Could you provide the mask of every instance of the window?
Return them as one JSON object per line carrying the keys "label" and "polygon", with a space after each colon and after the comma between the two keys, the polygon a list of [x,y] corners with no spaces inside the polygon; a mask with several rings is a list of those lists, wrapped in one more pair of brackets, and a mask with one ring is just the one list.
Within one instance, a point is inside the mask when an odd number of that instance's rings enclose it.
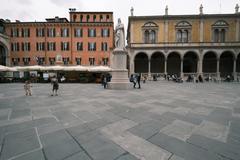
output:
{"label": "window", "polygon": [[44,51],[45,49],[45,43],[43,42],[40,42],[36,43],[37,52],[38,51]]}
{"label": "window", "polygon": [[83,51],[83,42],[78,42],[77,45],[77,51]]}
{"label": "window", "polygon": [[23,28],[22,31],[22,37],[30,37],[30,29],[28,28]]}
{"label": "window", "polygon": [[61,29],[61,37],[69,37],[69,29],[68,28],[65,28]]}
{"label": "window", "polygon": [[49,61],[50,65],[55,65],[55,58],[49,58]]}
{"label": "window", "polygon": [[88,37],[96,37],[96,29],[88,29]]}
{"label": "window", "polygon": [[54,42],[48,42],[47,45],[48,49],[47,47],[48,51],[55,51],[56,49],[56,43]]}
{"label": "window", "polygon": [[176,40],[177,42],[186,43],[190,41],[191,33],[191,31],[192,27],[190,23],[186,21],[182,21],[178,23],[177,22],[176,29]]}
{"label": "window", "polygon": [[96,42],[91,42],[89,43],[88,44],[88,51],[96,51]]}
{"label": "window", "polygon": [[103,58],[103,65],[108,65],[108,58]]}
{"label": "window", "polygon": [[177,30],[177,37],[176,35],[177,42],[181,42],[186,43],[189,41],[189,37],[188,30]]}
{"label": "window", "polygon": [[23,58],[24,65],[29,65],[30,63],[30,58],[29,57],[27,58]]}
{"label": "window", "polygon": [[56,36],[56,32],[55,28],[48,28],[48,33],[47,31],[48,37],[55,37]]}
{"label": "window", "polygon": [[88,16],[87,14],[87,22],[89,22],[90,18],[89,14]]}
{"label": "window", "polygon": [[212,25],[213,37],[213,41],[215,42],[219,42],[221,43],[226,41],[226,37],[229,25],[228,24],[228,23],[222,20],[220,20],[216,22]]}
{"label": "window", "polygon": [[103,31],[100,33],[102,33],[102,37],[109,37],[109,29],[105,28],[101,30]]}
{"label": "window", "polygon": [[45,58],[43,57],[36,57],[36,62],[37,60],[38,65],[43,65],[45,61]]}
{"label": "window", "polygon": [[100,15],[100,22],[104,21],[103,20],[103,15]]}
{"label": "window", "polygon": [[69,63],[69,58],[67,57],[68,58],[63,58],[63,61],[64,65],[68,65]]}
{"label": "window", "polygon": [[107,42],[103,42],[102,45],[102,51],[108,51],[108,46]]}
{"label": "window", "polygon": [[95,65],[95,58],[89,58],[89,64],[91,65]]}
{"label": "window", "polygon": [[18,65],[20,61],[20,58],[12,58],[12,62],[14,66]]}
{"label": "window", "polygon": [[11,43],[11,50],[14,51],[19,51],[19,43]]}
{"label": "window", "polygon": [[111,20],[110,19],[110,16],[108,14],[106,17],[107,21]]}
{"label": "window", "polygon": [[19,29],[17,28],[12,28],[11,31],[11,37],[19,37]]}
{"label": "window", "polygon": [[82,37],[83,35],[83,30],[80,28],[75,28],[75,37]]}
{"label": "window", "polygon": [[22,51],[30,51],[30,43],[29,42],[26,42],[22,43]]}
{"label": "window", "polygon": [[93,16],[93,21],[96,22],[96,15]]}
{"label": "window", "polygon": [[76,63],[77,65],[81,65],[81,58],[76,58]]}
{"label": "window", "polygon": [[68,51],[69,49],[69,42],[61,42],[61,50],[64,51]]}
{"label": "window", "polygon": [[39,37],[44,37],[45,36],[45,32],[44,28],[37,28],[36,31],[36,36]]}
{"label": "window", "polygon": [[83,15],[80,15],[80,22],[84,21],[83,20]]}
{"label": "window", "polygon": [[149,22],[145,23],[143,27],[142,26],[144,41],[144,43],[156,43],[157,41],[157,35],[158,27],[156,23],[152,22]]}

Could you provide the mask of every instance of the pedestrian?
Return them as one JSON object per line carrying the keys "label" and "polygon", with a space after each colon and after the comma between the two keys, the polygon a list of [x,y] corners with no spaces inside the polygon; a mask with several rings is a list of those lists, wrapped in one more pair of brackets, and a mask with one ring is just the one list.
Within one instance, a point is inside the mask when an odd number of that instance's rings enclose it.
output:
{"label": "pedestrian", "polygon": [[136,78],[132,73],[130,77],[130,83],[131,81],[134,85],[133,86],[133,88],[137,88],[135,87],[136,85]]}
{"label": "pedestrian", "polygon": [[27,95],[32,96],[31,89],[32,86],[31,85],[30,81],[25,81],[24,89],[25,91],[25,95],[27,96],[29,96]]}
{"label": "pedestrian", "polygon": [[137,77],[138,88],[140,89],[141,87],[140,83],[141,79],[141,74],[139,73]]}
{"label": "pedestrian", "polygon": [[51,79],[51,84],[53,85],[51,97],[52,96],[54,95],[54,92],[56,97],[58,95],[57,92],[59,88],[58,79],[57,80],[56,76],[52,76],[54,77]]}
{"label": "pedestrian", "polygon": [[147,78],[146,74],[143,78],[143,83],[146,83]]}
{"label": "pedestrian", "polygon": [[103,75],[103,85],[105,90],[107,87],[107,82],[108,80],[106,75]]}

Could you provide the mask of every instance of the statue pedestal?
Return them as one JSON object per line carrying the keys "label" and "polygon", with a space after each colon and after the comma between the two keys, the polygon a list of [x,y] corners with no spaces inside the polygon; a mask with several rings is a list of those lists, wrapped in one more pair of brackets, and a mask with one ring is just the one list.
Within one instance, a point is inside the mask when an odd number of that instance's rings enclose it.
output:
{"label": "statue pedestal", "polygon": [[111,83],[110,81],[108,87],[110,88],[108,89],[124,90],[132,88],[131,85],[131,83],[129,81],[128,74],[128,70],[126,69],[127,63],[127,51],[124,51],[126,50],[116,48],[113,52],[111,56],[111,63],[112,73],[111,71],[112,76]]}

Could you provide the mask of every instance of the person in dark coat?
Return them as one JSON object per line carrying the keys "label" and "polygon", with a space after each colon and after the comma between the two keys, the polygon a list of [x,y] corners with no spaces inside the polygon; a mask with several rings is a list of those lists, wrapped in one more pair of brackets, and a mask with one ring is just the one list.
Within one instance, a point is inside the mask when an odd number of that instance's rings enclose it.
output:
{"label": "person in dark coat", "polygon": [[140,84],[141,78],[141,74],[138,74],[137,77],[137,81],[138,87],[140,90],[141,86]]}

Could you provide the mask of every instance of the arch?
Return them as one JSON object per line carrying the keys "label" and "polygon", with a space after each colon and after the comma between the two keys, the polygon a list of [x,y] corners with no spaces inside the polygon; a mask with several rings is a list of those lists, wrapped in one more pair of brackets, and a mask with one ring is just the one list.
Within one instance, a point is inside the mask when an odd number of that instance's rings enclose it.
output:
{"label": "arch", "polygon": [[230,25],[226,22],[227,21],[222,20],[219,20],[217,21],[211,26],[216,27],[226,27]]}
{"label": "arch", "polygon": [[148,73],[149,66],[148,63],[148,57],[146,53],[142,52],[141,52],[137,54],[134,59],[134,65],[135,73]]}
{"label": "arch", "polygon": [[170,74],[178,74],[176,75],[180,76],[181,68],[181,57],[179,53],[177,52],[172,52],[168,55],[167,62],[167,73]]}
{"label": "arch", "polygon": [[176,28],[191,28],[192,25],[188,22],[186,21],[181,21],[177,23]]}
{"label": "arch", "polygon": [[220,61],[219,68],[220,66],[219,70],[221,77],[226,77],[228,75],[232,75],[233,71],[233,67],[234,55],[233,53],[229,51],[227,51],[223,52],[220,56]]}
{"label": "arch", "polygon": [[7,64],[7,56],[6,47],[4,47],[0,42],[0,65],[6,66]]}
{"label": "arch", "polygon": [[151,73],[164,73],[164,69],[165,57],[163,53],[161,52],[155,52],[151,57]]}
{"label": "arch", "polygon": [[240,53],[239,53],[236,60],[236,72],[240,73]]}
{"label": "arch", "polygon": [[203,73],[216,73],[217,71],[217,56],[215,52],[209,51],[210,52],[206,52],[203,57]]}
{"label": "arch", "polygon": [[197,72],[198,60],[199,59],[197,54],[194,52],[190,51],[186,53],[185,54],[183,58],[183,72],[186,73],[195,73]]}
{"label": "arch", "polygon": [[142,26],[145,27],[158,27],[158,25],[156,23],[152,22],[147,22]]}

